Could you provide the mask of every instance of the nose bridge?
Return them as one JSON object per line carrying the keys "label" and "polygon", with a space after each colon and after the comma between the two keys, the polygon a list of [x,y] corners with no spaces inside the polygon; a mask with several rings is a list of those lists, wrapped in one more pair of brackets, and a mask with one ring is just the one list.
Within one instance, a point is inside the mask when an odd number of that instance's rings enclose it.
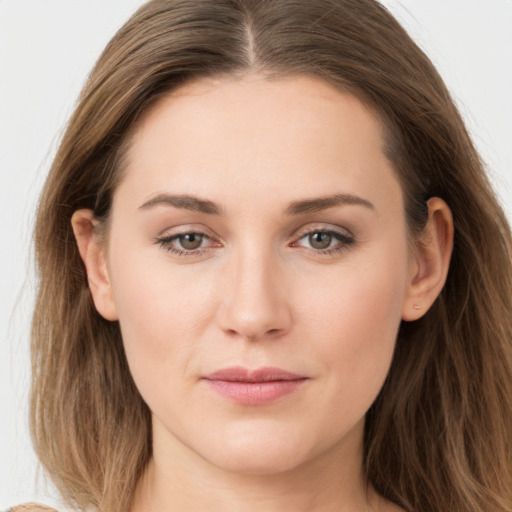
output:
{"label": "nose bridge", "polygon": [[275,336],[288,330],[290,323],[291,315],[284,291],[283,281],[284,277],[280,264],[274,250],[270,247],[263,247],[259,244],[247,243],[233,252],[225,278],[224,297],[219,312],[221,328],[232,335],[236,334],[243,338],[254,340],[259,339],[267,335]]}

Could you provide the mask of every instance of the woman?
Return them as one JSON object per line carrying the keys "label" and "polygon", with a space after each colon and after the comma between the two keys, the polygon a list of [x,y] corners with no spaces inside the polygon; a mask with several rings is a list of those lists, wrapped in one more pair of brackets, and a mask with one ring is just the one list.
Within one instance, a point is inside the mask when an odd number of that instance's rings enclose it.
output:
{"label": "woman", "polygon": [[36,248],[41,280],[33,327],[33,436],[39,457],[66,499],[80,510],[92,507],[101,511],[176,510],[303,510],[510,511],[512,507],[512,365],[510,232],[456,108],[432,65],[391,16],[373,0],[165,1],[149,1],[114,37],[94,69],[60,147],[41,200],[36,227]]}

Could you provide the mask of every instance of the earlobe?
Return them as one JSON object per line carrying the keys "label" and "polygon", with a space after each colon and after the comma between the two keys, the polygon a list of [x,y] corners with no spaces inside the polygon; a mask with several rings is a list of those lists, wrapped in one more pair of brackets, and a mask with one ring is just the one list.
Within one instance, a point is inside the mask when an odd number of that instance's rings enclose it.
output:
{"label": "earlobe", "polygon": [[413,261],[411,265],[407,291],[403,306],[402,319],[408,321],[417,320],[426,313],[441,292],[447,277],[453,246],[453,219],[451,211],[446,202],[439,198],[433,197],[428,202],[428,222],[420,239],[416,242],[412,256]]}
{"label": "earlobe", "polygon": [[118,319],[106,262],[106,255],[103,241],[95,229],[97,226],[97,221],[94,217],[93,211],[88,209],[82,209],[74,212],[71,221],[72,226],[79,252],[86,269],[89,287],[91,292],[96,309],[105,319],[113,321]]}

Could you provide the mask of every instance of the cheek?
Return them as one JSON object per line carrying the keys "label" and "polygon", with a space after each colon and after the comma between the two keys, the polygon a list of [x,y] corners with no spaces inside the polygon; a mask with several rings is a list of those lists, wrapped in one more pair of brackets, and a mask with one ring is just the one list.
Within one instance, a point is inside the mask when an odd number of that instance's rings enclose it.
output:
{"label": "cheek", "polygon": [[319,280],[303,283],[308,292],[301,295],[301,304],[304,330],[308,332],[307,338],[315,341],[308,349],[311,356],[322,362],[324,371],[330,376],[330,390],[349,402],[358,401],[362,413],[369,407],[379,392],[389,370],[399,327],[406,286],[407,251],[379,251],[379,259],[362,257],[355,263],[342,267],[324,281],[325,285],[319,287]]}
{"label": "cheek", "polygon": [[[111,280],[125,349],[131,371],[138,386],[143,388],[153,382],[168,383],[180,374],[186,373],[198,341],[209,324],[212,308],[211,291],[214,285],[212,277],[208,274],[201,276],[190,266],[177,267],[169,264],[164,253],[160,258],[152,258],[141,250],[141,254],[123,254],[123,258],[116,258],[113,251]],[[147,265],[147,261],[151,261],[152,265]]]}

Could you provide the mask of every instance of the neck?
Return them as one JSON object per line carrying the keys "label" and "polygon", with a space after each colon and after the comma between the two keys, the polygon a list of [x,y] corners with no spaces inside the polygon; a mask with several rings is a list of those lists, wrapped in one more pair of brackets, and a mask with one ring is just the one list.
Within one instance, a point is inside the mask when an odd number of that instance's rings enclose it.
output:
{"label": "neck", "polygon": [[[164,512],[178,510],[185,512],[201,510],[220,510],[227,512],[243,510],[247,512],[277,512],[290,511],[299,512],[312,511],[361,512],[385,510],[379,506],[380,499],[366,482],[362,469],[362,427],[352,434],[361,440],[356,443],[350,442],[320,454],[286,471],[252,474],[233,472],[217,467],[178,441],[158,448],[154,444],[154,454],[137,490],[135,504],[131,512]],[[158,433],[156,433],[155,444],[158,444]]]}

